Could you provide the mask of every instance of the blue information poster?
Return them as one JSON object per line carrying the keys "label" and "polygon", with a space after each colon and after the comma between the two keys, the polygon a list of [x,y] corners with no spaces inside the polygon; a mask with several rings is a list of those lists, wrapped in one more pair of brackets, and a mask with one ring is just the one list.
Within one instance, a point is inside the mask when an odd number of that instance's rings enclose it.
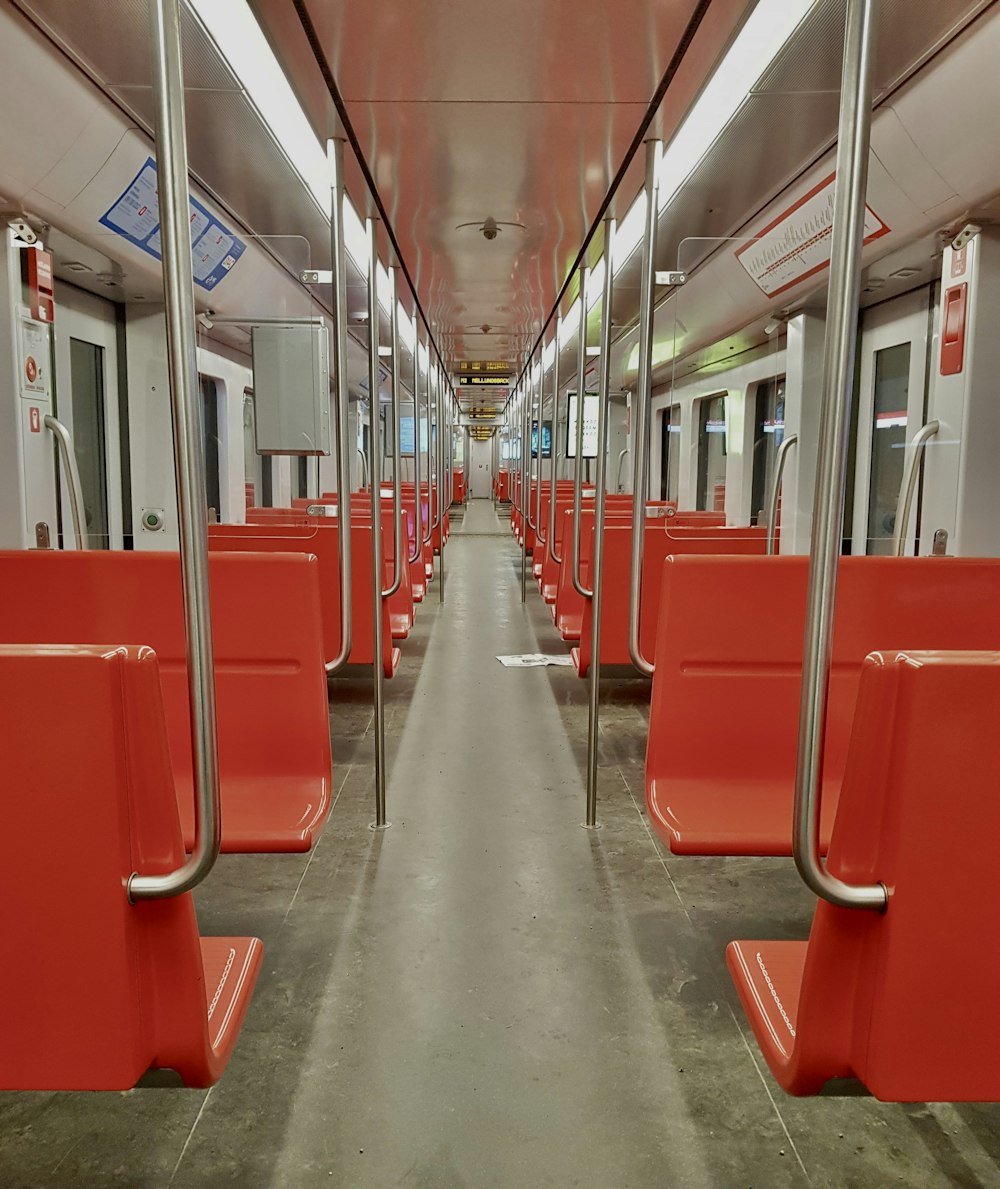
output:
{"label": "blue information poster", "polygon": [[[101,218],[100,223],[158,260],[161,256],[156,163],[150,157],[125,192]],[[226,228],[197,201],[190,198],[190,222],[194,277],[195,283],[206,290],[211,290],[231,271],[245,250],[246,244]]]}

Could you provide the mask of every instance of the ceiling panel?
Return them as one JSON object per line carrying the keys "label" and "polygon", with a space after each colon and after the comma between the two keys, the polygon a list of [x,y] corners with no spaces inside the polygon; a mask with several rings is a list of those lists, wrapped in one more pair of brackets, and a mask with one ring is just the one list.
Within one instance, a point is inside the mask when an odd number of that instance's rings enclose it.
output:
{"label": "ceiling panel", "polygon": [[[304,4],[348,112],[436,340],[446,360],[520,357],[542,326],[696,7],[697,0],[560,0],[509,0],[501,5],[483,0],[379,0],[305,0]],[[320,72],[308,55],[292,0],[254,0],[254,6],[302,97],[308,96],[314,123],[326,118],[309,76]],[[745,0],[716,0],[692,51],[701,67],[683,78],[687,93],[693,95],[747,8]],[[488,242],[476,228],[488,218],[512,224]],[[351,186],[356,201],[364,205],[363,188]],[[639,176],[628,180],[634,195]]]}

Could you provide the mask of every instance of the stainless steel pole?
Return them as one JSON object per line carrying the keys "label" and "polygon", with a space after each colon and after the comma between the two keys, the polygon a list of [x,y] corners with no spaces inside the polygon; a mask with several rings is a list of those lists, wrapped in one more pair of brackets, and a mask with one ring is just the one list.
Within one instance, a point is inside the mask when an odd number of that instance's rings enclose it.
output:
{"label": "stainless steel pole", "polygon": [[613,281],[613,256],[616,222],[614,218],[606,218],[604,225],[604,259],[605,265],[601,322],[601,352],[599,373],[596,475],[591,616],[591,643],[588,738],[587,802],[585,827],[591,829],[598,829],[597,816],[598,752],[600,702],[600,665],[601,620],[603,597],[603,571],[607,454],[607,427],[610,384]]}
{"label": "stainless steel pole", "polygon": [[585,404],[587,319],[587,287],[590,271],[585,267],[581,269],[580,301],[581,310],[578,334],[577,403],[577,418],[575,428],[575,444],[576,450],[574,475],[572,580],[577,593],[586,598],[592,597],[593,591],[583,585],[580,564],[581,542],[581,504],[583,435]]}
{"label": "stainless steel pole", "polygon": [[420,560],[422,551],[423,531],[423,518],[421,494],[420,403],[419,326],[414,318],[413,376],[412,389],[413,398],[414,450],[415,530],[413,552],[408,554],[410,563],[415,564]]}
{"label": "stainless steel pole", "polygon": [[448,431],[445,422],[445,399],[444,378],[439,371],[437,381],[437,453],[438,457],[436,495],[439,542],[439,602],[443,604],[445,600],[445,485],[448,479],[445,463],[445,436]]}
{"label": "stainless steel pole", "polygon": [[372,593],[375,756],[374,767],[375,791],[375,820],[370,826],[378,831],[388,827],[386,812],[386,760],[383,649],[383,588],[381,501],[381,484],[378,480],[381,450],[380,433],[380,396],[379,333],[380,311],[377,293],[378,269],[377,221],[370,218],[366,221],[369,244],[368,312],[369,316],[369,391],[370,502],[372,527]]}
{"label": "stainless steel pole", "polygon": [[841,101],[837,178],[822,387],[822,409],[812,527],[792,846],[796,865],[805,883],[819,896],[840,907],[885,909],[888,894],[882,885],[850,885],[828,872],[819,854],[820,795],[838,569],[842,537],[850,404],[854,376],[860,282],[870,144],[872,85],[879,0],[848,0]]}
{"label": "stainless steel pole", "polygon": [[[527,390],[523,390],[520,397],[520,422],[521,428],[519,448],[519,459],[520,487],[519,495],[522,536],[521,547],[521,604],[526,603],[527,545],[527,541],[530,524],[530,406]],[[526,377],[525,384],[529,382]]]}
{"label": "stainless steel pole", "polygon": [[540,348],[537,381],[537,448],[535,452],[537,456],[537,477],[535,489],[535,520],[534,529],[536,537],[536,546],[545,544],[546,535],[543,529],[541,514],[541,504],[543,473],[543,450],[542,446],[544,413],[544,350]]}
{"label": "stainless steel pole", "polygon": [[389,274],[392,284],[390,319],[391,335],[391,370],[393,433],[393,544],[394,548],[393,563],[393,577],[390,587],[381,593],[387,598],[396,594],[400,588],[408,552],[404,555],[401,481],[401,387],[397,289],[396,282],[398,265],[392,265]]}
{"label": "stainless steel pole", "polygon": [[152,0],[152,55],[156,117],[156,144],[166,323],[166,345],[176,467],[181,579],[183,597],[195,799],[195,837],[193,851],[181,868],[157,875],[131,874],[126,890],[131,901],[174,897],[197,886],[213,867],[221,846],[221,822],[212,628],[208,568],[205,466],[197,363],[182,52],[178,0]]}
{"label": "stainless steel pole", "polygon": [[[429,330],[427,330],[427,343],[426,400],[426,450],[427,490],[428,498],[427,507],[426,534],[423,540],[425,545],[430,544],[433,538],[434,522],[433,479],[436,466],[433,456],[432,407],[431,393],[436,381],[432,380],[433,375],[430,355],[431,341]],[[433,560],[433,549],[430,554]]]}
{"label": "stainless steel pole", "polygon": [[776,553],[777,525],[777,513],[783,475],[788,455],[798,441],[797,435],[791,434],[784,438],[778,450],[775,462],[775,473],[772,488],[769,494],[766,516],[767,520],[766,553],[769,557]]}
{"label": "stainless steel pole", "polygon": [[629,617],[629,651],[633,666],[645,677],[654,676],[654,662],[642,654],[640,638],[641,600],[646,501],[648,497],[649,445],[648,424],[652,394],[653,314],[657,223],[658,219],[658,173],[661,156],[661,143],[657,140],[646,141],[646,159],[645,180],[646,210],[641,262],[639,331],[638,338],[638,373],[634,404],[632,455],[632,536]]}
{"label": "stainless steel pole", "polygon": [[[553,416],[552,453],[550,477],[549,542],[549,551],[554,561],[561,566],[562,558],[556,547],[556,501],[558,470],[557,466],[559,433],[560,360],[562,340],[562,320],[560,316],[556,322],[554,341],[555,345],[555,353],[553,365]],[[567,436],[570,429],[567,424]]]}
{"label": "stainless steel pole", "polygon": [[349,399],[349,383],[347,361],[347,271],[344,232],[344,140],[336,139],[327,142],[327,155],[332,167],[333,179],[331,195],[331,254],[332,258],[334,318],[333,352],[335,403],[337,421],[336,476],[338,503],[338,539],[341,643],[339,652],[326,666],[327,673],[332,675],[340,671],[347,663],[353,646],[352,625],[351,480],[352,451],[350,442]]}

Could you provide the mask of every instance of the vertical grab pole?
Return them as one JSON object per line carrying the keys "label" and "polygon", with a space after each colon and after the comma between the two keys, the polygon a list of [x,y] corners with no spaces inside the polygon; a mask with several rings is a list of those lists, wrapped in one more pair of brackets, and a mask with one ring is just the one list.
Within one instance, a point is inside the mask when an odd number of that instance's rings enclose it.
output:
{"label": "vertical grab pole", "polygon": [[126,888],[130,901],[167,898],[184,893],[199,884],[212,869],[221,847],[221,830],[213,646],[208,567],[205,467],[196,349],[194,287],[189,224],[190,213],[179,0],[154,0],[152,11],[153,64],[168,369],[176,469],[181,571],[195,796],[195,838],[193,852],[179,868],[158,875],[131,874]]}
{"label": "vertical grab pole", "polygon": [[388,272],[392,283],[390,319],[391,332],[391,375],[393,434],[393,536],[394,554],[393,577],[390,587],[382,592],[385,598],[391,597],[397,593],[402,583],[404,565],[408,556],[408,541],[405,556],[403,550],[401,474],[401,389],[397,286],[398,265],[393,265]]}
{"label": "vertical grab pole", "polygon": [[560,356],[561,349],[562,319],[557,317],[554,340],[555,348],[553,367],[554,376],[553,393],[553,419],[552,452],[550,479],[550,501],[548,534],[550,554],[555,562],[561,565],[563,559],[556,549],[556,518],[557,466],[559,431]]}
{"label": "vertical grab pole", "polygon": [[447,481],[445,462],[445,391],[444,378],[439,370],[437,377],[437,469],[436,498],[440,569],[439,580],[439,602],[443,604],[445,600],[445,485]]}
{"label": "vertical grab pole", "polygon": [[[527,543],[527,538],[530,525],[530,406],[527,390],[523,390],[520,395],[519,473],[520,477],[519,489],[520,515],[522,531],[521,554],[521,604],[526,603]],[[530,370],[530,360],[527,368]]]}
{"label": "vertical grab pole", "polygon": [[601,350],[598,395],[598,420],[592,588],[592,641],[591,646],[588,737],[587,799],[585,828],[597,830],[598,736],[599,732],[601,619],[603,596],[603,570],[607,451],[607,426],[610,382],[613,279],[613,255],[616,221],[613,217],[605,220],[604,253],[605,266],[601,323]]}
{"label": "vertical grab pole", "polygon": [[887,890],[881,885],[850,885],[828,872],[819,854],[819,805],[838,570],[843,526],[845,480],[850,422],[849,413],[854,375],[872,109],[872,84],[879,0],[848,0],[841,98],[837,178],[822,385],[822,411],[813,512],[793,826],[793,852],[800,875],[813,892],[836,906],[882,910],[887,904]]}
{"label": "vertical grab pole", "polygon": [[541,503],[543,476],[543,450],[542,441],[543,437],[545,372],[544,363],[544,349],[540,349],[539,357],[537,387],[537,478],[535,496],[535,523],[536,543],[544,544],[547,538],[543,528],[541,513]]}
{"label": "vertical grab pole", "polygon": [[382,830],[389,826],[386,815],[386,759],[383,652],[383,577],[381,521],[381,483],[376,478],[381,449],[379,426],[380,420],[379,398],[380,378],[379,351],[379,330],[380,310],[377,293],[378,269],[377,221],[370,218],[366,222],[369,241],[369,385],[370,425],[369,442],[371,462],[370,500],[372,527],[372,582],[373,660],[375,737],[375,820],[371,825],[371,829]]}
{"label": "vertical grab pole", "polygon": [[344,192],[343,139],[327,141],[327,155],[332,167],[331,239],[334,315],[333,350],[335,404],[337,423],[336,477],[338,501],[338,527],[341,645],[337,656],[327,663],[326,670],[329,675],[337,673],[346,665],[352,649],[351,513],[351,467],[352,453],[349,441],[349,384],[347,366],[347,331],[346,264],[344,230]]}
{"label": "vertical grab pole", "polygon": [[423,522],[421,492],[420,437],[420,406],[419,325],[414,317],[413,373],[412,390],[413,397],[414,445],[415,531],[413,552],[408,554],[410,564],[416,564],[421,559],[423,534]]}
{"label": "vertical grab pole", "polygon": [[[434,508],[432,496],[432,489],[434,466],[432,454],[432,443],[433,439],[432,426],[432,380],[430,351],[431,341],[428,328],[427,333],[427,369],[425,374],[426,394],[426,439],[427,443],[425,455],[426,459],[428,502],[427,508],[426,533],[423,539],[424,546],[432,543],[434,523]],[[431,555],[433,560],[433,549]]]}
{"label": "vertical grab pole", "polygon": [[645,192],[647,205],[641,258],[640,307],[638,346],[638,371],[633,425],[634,437],[632,444],[632,537],[629,616],[629,651],[633,666],[642,676],[653,677],[654,663],[642,654],[640,638],[641,590],[644,549],[645,513],[649,478],[649,438],[648,425],[652,392],[653,304],[655,276],[656,236],[658,216],[658,172],[661,156],[661,142],[649,139],[646,144]]}
{"label": "vertical grab pole", "polygon": [[574,588],[584,598],[592,597],[593,592],[583,585],[580,566],[581,504],[583,436],[585,399],[587,319],[587,284],[590,270],[584,267],[581,271],[580,299],[581,311],[578,335],[577,402],[577,419],[574,431],[576,452],[574,474],[573,513],[573,545],[572,576]]}

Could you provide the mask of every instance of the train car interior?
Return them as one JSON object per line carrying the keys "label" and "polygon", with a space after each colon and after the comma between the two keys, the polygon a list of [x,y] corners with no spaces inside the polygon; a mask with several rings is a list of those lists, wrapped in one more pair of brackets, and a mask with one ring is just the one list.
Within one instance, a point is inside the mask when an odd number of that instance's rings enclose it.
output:
{"label": "train car interior", "polygon": [[999,0],[379,0],[0,0],[0,838],[0,1188],[5,1189],[388,1189],[659,1189],[989,1189],[1000,1186],[1000,901],[993,881],[1000,814],[1000,401],[1000,5]]}

